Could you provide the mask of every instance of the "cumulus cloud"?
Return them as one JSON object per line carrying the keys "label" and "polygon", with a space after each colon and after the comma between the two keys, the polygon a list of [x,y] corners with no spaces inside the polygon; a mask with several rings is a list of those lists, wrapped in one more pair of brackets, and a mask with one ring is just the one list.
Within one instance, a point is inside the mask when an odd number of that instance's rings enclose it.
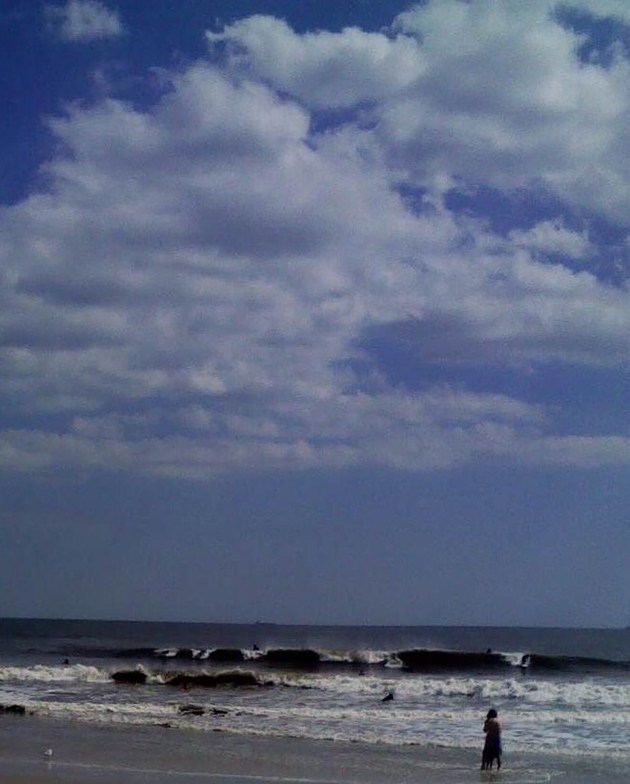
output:
{"label": "cumulus cloud", "polygon": [[421,76],[426,66],[421,48],[416,40],[408,36],[389,37],[383,33],[366,32],[357,28],[348,28],[339,33],[323,31],[298,35],[283,21],[273,17],[257,15],[233,23],[220,32],[208,32],[206,36],[209,44],[226,43],[229,63],[231,68],[268,81],[313,106],[321,108],[337,108],[385,98],[393,91],[397,92],[406,88]]}
{"label": "cumulus cloud", "polygon": [[[559,149],[569,129],[584,121],[584,133],[600,139],[596,161],[603,179],[618,168],[619,114],[627,97],[618,84],[625,63],[594,71],[576,61],[574,36],[536,3],[510,6],[512,17],[494,2],[449,2],[420,5],[398,19],[389,33],[297,34],[279,20],[255,16],[209,36],[216,55],[165,75],[163,95],[143,109],[109,97],[89,106],[75,105],[49,123],[59,147],[45,168],[47,187],[0,211],[0,358],[3,364],[0,397],[17,424],[0,437],[0,463],[23,471],[116,469],[195,478],[238,468],[290,468],[381,464],[410,470],[448,467],[479,459],[579,464],[629,461],[627,434],[556,434],[553,409],[492,387],[492,370],[508,366],[523,374],[553,363],[612,368],[627,365],[630,349],[630,303],[627,287],[603,285],[588,267],[593,239],[553,216],[497,236],[484,221],[447,208],[443,190],[453,183],[527,187],[532,174],[560,195],[554,171],[575,184],[584,174],[585,154],[577,141],[570,152]],[[486,389],[432,381],[427,368],[459,369],[473,365],[488,369]],[[314,122],[320,110],[359,107],[331,126]],[[616,214],[625,197],[620,188],[612,189],[600,215]],[[601,114],[603,100],[590,79],[618,102]],[[387,359],[403,346],[407,360],[393,369]],[[18,425],[37,411],[37,426]],[[588,119],[599,111],[600,129]],[[567,190],[566,210],[575,202]]]}
{"label": "cumulus cloud", "polygon": [[117,37],[124,33],[124,28],[117,12],[109,9],[102,3],[97,0],[67,0],[66,5],[46,5],[44,9],[48,29],[63,41],[84,43],[99,39]]}
{"label": "cumulus cloud", "polygon": [[[579,49],[585,38],[564,24],[558,12],[566,5],[545,0],[518,4],[497,3],[492,0],[431,0],[397,16],[388,33],[368,34],[350,28],[334,36],[324,31],[298,36],[285,24],[266,17],[254,17],[209,35],[210,45],[226,44],[230,68],[270,83],[315,109],[328,105],[349,108],[363,101],[375,101],[362,114],[361,143],[388,159],[392,176],[425,188],[442,188],[444,182],[489,186],[507,191],[539,182],[569,204],[605,214],[609,219],[623,223],[630,209],[629,173],[625,145],[629,114],[628,83],[630,76],[629,61],[619,53],[608,67],[580,61]],[[620,3],[606,8],[586,0],[578,5],[598,15],[622,12]]]}

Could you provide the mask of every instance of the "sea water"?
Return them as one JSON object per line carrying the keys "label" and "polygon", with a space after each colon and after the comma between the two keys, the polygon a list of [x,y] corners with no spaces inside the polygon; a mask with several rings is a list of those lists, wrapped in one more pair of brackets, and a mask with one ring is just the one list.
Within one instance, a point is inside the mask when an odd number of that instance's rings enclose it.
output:
{"label": "sea water", "polygon": [[[169,729],[169,744],[191,737],[246,739],[300,740],[340,748],[357,743],[364,750],[403,754],[421,752],[424,761],[453,753],[458,760],[476,760],[483,741],[482,724],[488,708],[495,707],[502,723],[505,767],[502,776],[535,753],[539,769],[550,770],[561,761],[577,774],[588,769],[630,770],[630,630],[409,627],[331,627],[28,620],[0,620],[0,704],[23,706],[27,722],[37,721],[39,727],[74,726],[91,732],[124,730],[139,737],[153,728]],[[0,718],[15,736],[16,747],[20,745],[20,717],[6,714]]]}

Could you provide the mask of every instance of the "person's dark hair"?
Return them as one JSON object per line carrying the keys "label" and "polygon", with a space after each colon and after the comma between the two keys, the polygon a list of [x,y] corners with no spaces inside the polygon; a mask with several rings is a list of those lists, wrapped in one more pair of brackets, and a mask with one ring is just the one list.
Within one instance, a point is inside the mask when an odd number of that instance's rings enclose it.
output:
{"label": "person's dark hair", "polygon": [[497,718],[498,714],[496,710],[494,709],[490,709],[487,714],[487,719],[490,719]]}

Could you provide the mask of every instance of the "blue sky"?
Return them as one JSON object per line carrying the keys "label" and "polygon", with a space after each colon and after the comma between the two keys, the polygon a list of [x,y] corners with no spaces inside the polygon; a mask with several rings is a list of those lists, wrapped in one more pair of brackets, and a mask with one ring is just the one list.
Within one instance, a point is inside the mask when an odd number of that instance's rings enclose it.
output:
{"label": "blue sky", "polygon": [[95,2],[7,2],[0,8],[3,116],[0,123],[0,521],[0,614],[246,622],[414,624],[625,625],[630,622],[630,420],[628,414],[630,339],[630,171],[626,147],[630,112],[630,8],[625,0],[377,2]]}

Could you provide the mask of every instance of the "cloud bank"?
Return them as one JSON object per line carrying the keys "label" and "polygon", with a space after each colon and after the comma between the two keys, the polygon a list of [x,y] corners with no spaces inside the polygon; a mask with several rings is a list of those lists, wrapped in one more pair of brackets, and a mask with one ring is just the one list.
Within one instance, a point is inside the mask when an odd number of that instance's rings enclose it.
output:
{"label": "cloud bank", "polygon": [[[554,407],[493,386],[496,369],[509,368],[518,378],[559,366],[627,372],[630,353],[630,300],[624,274],[614,286],[596,273],[609,248],[592,235],[595,221],[626,237],[630,197],[625,137],[630,103],[627,55],[616,44],[583,57],[584,37],[552,3],[504,4],[443,0],[412,8],[379,34],[358,29],[300,34],[278,19],[257,15],[208,33],[208,58],[163,75],[162,95],[145,109],[111,96],[88,106],[77,104],[49,122],[59,150],[44,168],[46,187],[0,212],[0,324],[1,398],[11,424],[0,437],[0,465],[13,471],[118,470],[200,479],[220,471],[381,465],[410,470],[446,468],[478,460],[588,466],[630,462],[630,435],[625,422],[614,432],[567,431]],[[484,216],[453,206],[451,196],[480,191],[547,199],[557,208],[541,218],[499,232]],[[624,5],[580,2],[579,13],[612,15],[620,25],[630,21]],[[486,388],[473,388],[465,381],[469,367],[485,370]],[[69,3],[87,12],[106,29],[100,3]],[[73,40],[87,40],[89,24],[76,18]],[[449,370],[449,381],[435,381],[435,368]]]}

